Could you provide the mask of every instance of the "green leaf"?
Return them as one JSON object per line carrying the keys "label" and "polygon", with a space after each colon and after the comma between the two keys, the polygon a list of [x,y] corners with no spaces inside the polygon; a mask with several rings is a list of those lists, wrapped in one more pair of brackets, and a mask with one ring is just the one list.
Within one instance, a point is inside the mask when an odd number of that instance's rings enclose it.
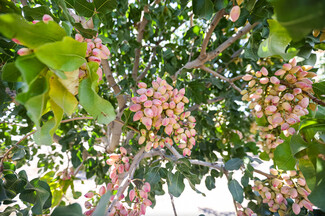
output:
{"label": "green leaf", "polygon": [[97,12],[102,13],[106,13],[111,11],[115,9],[115,7],[116,9],[118,4],[117,0],[95,0],[93,1]]}
{"label": "green leaf", "polygon": [[261,152],[259,156],[259,158],[265,161],[269,161],[270,159],[269,154],[265,152]]}
{"label": "green leaf", "polygon": [[209,19],[214,11],[214,5],[212,1],[210,0],[192,0],[193,8],[193,12],[196,16],[204,18]]}
{"label": "green leaf", "polygon": [[26,154],[24,149],[23,148],[19,148],[14,154],[12,157],[12,159],[13,161],[22,159]]}
{"label": "green leaf", "polygon": [[260,44],[258,51],[258,55],[263,58],[273,56],[279,56],[286,60],[288,60],[294,57],[298,52],[298,50],[294,50],[290,52],[286,52],[286,49],[291,40],[291,38],[288,33],[286,29],[281,26],[277,21],[273,20],[268,20],[270,30],[269,37]]}
{"label": "green leaf", "polygon": [[290,145],[288,141],[286,141],[281,144],[277,146],[274,152],[274,161],[276,165],[277,165],[279,169],[288,170],[294,170],[295,168],[296,161],[291,152],[291,150]]}
{"label": "green leaf", "polygon": [[51,14],[50,8],[46,6],[32,7],[34,8],[32,8],[28,6],[24,6],[23,8],[24,16],[28,21],[38,20],[42,20],[43,16],[46,14],[52,16],[52,18],[56,18]]}
{"label": "green leaf", "polygon": [[27,86],[31,85],[38,77],[39,74],[47,69],[46,65],[45,65],[38,60],[35,55],[28,55],[26,56],[19,56],[16,61],[15,63],[17,68],[20,70],[24,82],[26,82]]}
{"label": "green leaf", "polygon": [[75,0],[74,7],[76,11],[79,16],[90,17],[94,14],[94,4],[89,2],[86,0],[77,0],[76,2]]}
{"label": "green leaf", "polygon": [[150,185],[154,185],[158,183],[161,179],[160,172],[159,172],[162,167],[150,167],[144,178],[145,178],[146,182],[148,182]]}
{"label": "green leaf", "polygon": [[292,154],[295,155],[301,151],[307,148],[308,147],[308,143],[306,143],[300,135],[296,134],[294,135],[292,135],[290,142],[290,146]]}
{"label": "green leaf", "polygon": [[55,116],[43,124],[41,128],[37,130],[35,134],[34,135],[35,142],[40,145],[50,145],[53,143],[52,138],[56,130],[60,124],[61,119],[62,121],[63,115],[63,111],[54,101],[50,100],[50,105],[54,115]]}
{"label": "green leaf", "polygon": [[175,197],[179,197],[184,190],[185,186],[184,181],[183,183],[184,177],[180,172],[177,172],[174,174],[170,172],[168,172],[167,177],[168,190],[170,194],[171,194]]}
{"label": "green leaf", "polygon": [[234,199],[234,200],[240,203],[244,202],[243,201],[243,189],[240,184],[239,184],[237,180],[234,179],[228,182],[228,188],[232,195]]}
{"label": "green leaf", "polygon": [[15,3],[11,1],[7,0],[0,0],[0,13],[14,13],[21,14],[21,11],[19,7],[16,7]]}
{"label": "green leaf", "polygon": [[57,76],[53,75],[52,75],[49,80],[50,87],[49,94],[50,98],[68,115],[72,115],[72,114],[75,110],[78,104],[78,102],[76,98],[64,87],[60,81],[58,81]]}
{"label": "green leaf", "polygon": [[114,120],[116,116],[114,109],[111,103],[97,95],[96,91],[95,90],[98,84],[97,85],[98,76],[96,72],[98,65],[99,64],[95,63],[90,65],[90,77],[87,78],[82,80],[79,87],[79,99],[80,103],[87,112],[95,118],[98,122],[103,124],[107,124]]}
{"label": "green leaf", "polygon": [[58,70],[67,71],[73,71],[79,68],[82,64],[86,62],[85,58],[87,46],[87,44],[79,42],[70,37],[65,37],[62,41],[51,43],[46,44],[34,50],[35,54],[39,60],[50,67]]}
{"label": "green leaf", "polygon": [[315,96],[319,98],[325,98],[325,81],[317,83],[315,83],[311,86],[313,86],[314,93],[315,91]]}
{"label": "green leaf", "polygon": [[308,159],[308,160],[302,158],[300,159],[299,160],[299,168],[306,180],[307,186],[308,184],[309,189],[313,191],[316,184],[316,173],[315,168],[312,162]]}
{"label": "green leaf", "polygon": [[31,84],[28,91],[17,95],[16,100],[25,106],[27,110],[27,113],[29,116],[31,118],[38,128],[40,123],[39,121],[42,115],[44,110],[47,103],[48,95],[47,97],[46,93],[48,90],[48,85],[47,81],[44,77],[40,77]]}
{"label": "green leaf", "polygon": [[91,38],[96,36],[97,33],[98,32],[92,29],[87,29],[83,28],[83,26],[79,23],[75,23],[75,25],[74,26],[76,30],[79,30],[77,31],[81,33],[80,34],[86,38]]}
{"label": "green leaf", "polygon": [[210,176],[207,176],[205,182],[205,184],[208,190],[211,190],[215,188],[216,186],[215,185],[215,181],[214,177]]}
{"label": "green leaf", "polygon": [[73,203],[73,204],[66,206],[59,206],[55,208],[51,215],[52,216],[81,216],[83,215],[81,206],[77,203]]}
{"label": "green leaf", "polygon": [[228,160],[225,164],[225,169],[230,170],[228,171],[237,170],[241,167],[242,163],[243,165],[243,160],[239,158],[235,158]]}
{"label": "green leaf", "polygon": [[15,62],[8,62],[3,66],[1,74],[1,79],[10,82],[17,82],[22,79],[19,78],[21,78],[21,74],[19,70],[15,65]]}
{"label": "green leaf", "polygon": [[325,161],[319,158],[317,158],[316,161],[316,182],[315,187],[312,191],[308,198],[314,205],[318,207],[322,210],[325,211],[325,195],[324,197],[325,189],[325,174],[324,176],[325,168]]}
{"label": "green leaf", "polygon": [[96,209],[92,215],[95,216],[99,216],[106,215],[109,202],[111,196],[111,192],[107,191],[109,192],[107,192],[101,197],[97,206]]}
{"label": "green leaf", "polygon": [[279,0],[273,0],[272,3],[273,4],[277,20],[282,26],[286,28],[292,38],[298,41],[308,34],[314,29],[323,29],[325,26],[324,19],[325,21],[325,2],[322,0],[311,0],[307,1],[303,0],[285,0],[287,1]]}
{"label": "green leaf", "polygon": [[249,177],[245,174],[241,179],[241,184],[245,187],[247,187],[249,182]]}
{"label": "green leaf", "polygon": [[264,126],[268,125],[268,123],[267,119],[265,115],[264,115],[260,118],[255,117],[255,120],[258,126]]}
{"label": "green leaf", "polygon": [[32,210],[33,214],[42,214],[42,210],[51,207],[51,203],[52,197],[49,185],[45,182],[38,179],[33,179],[26,187],[24,191],[20,194],[19,198],[23,201],[33,204]]}
{"label": "green leaf", "polygon": [[35,48],[47,43],[49,43],[62,40],[64,36],[66,36],[65,30],[59,26],[56,22],[52,21],[48,22],[49,23],[40,22],[33,24],[27,22],[20,16],[16,14],[5,14],[0,16],[0,27],[1,25],[0,31],[4,36],[10,39],[15,38],[19,40],[22,44],[30,48]]}

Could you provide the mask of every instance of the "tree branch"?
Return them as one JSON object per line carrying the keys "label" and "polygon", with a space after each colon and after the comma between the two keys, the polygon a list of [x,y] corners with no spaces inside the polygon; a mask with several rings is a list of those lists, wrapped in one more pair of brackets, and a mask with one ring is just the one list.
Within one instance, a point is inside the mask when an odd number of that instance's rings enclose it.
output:
{"label": "tree branch", "polygon": [[210,25],[210,27],[207,33],[206,34],[202,44],[202,47],[200,55],[203,58],[205,58],[206,54],[206,50],[208,43],[215,28],[218,24],[221,19],[226,13],[224,8],[222,9],[216,13]]}
{"label": "tree branch", "polygon": [[[117,84],[114,78],[109,64],[107,60],[102,60],[101,62],[105,76],[108,82],[110,87],[113,88],[114,93],[116,96],[118,102],[118,106],[117,119],[121,118],[123,111],[125,107],[126,101],[123,94],[121,94],[121,90],[119,86]],[[110,133],[107,133],[108,137],[106,138],[109,140],[107,144],[107,152],[113,152],[120,142],[120,138],[122,131],[122,129],[123,125],[116,124],[112,121],[107,127],[107,131],[110,127]]]}
{"label": "tree branch", "polygon": [[252,25],[248,24],[240,30],[237,33],[237,34],[232,37],[231,37],[224,42],[214,50],[210,52],[208,52],[206,56],[203,59],[202,56],[200,56],[196,59],[192,61],[187,63],[184,67],[184,68],[189,69],[200,67],[202,65],[206,62],[211,60],[218,56],[218,55],[232,44],[237,40],[241,38],[242,36],[246,34],[257,25],[260,23],[255,23]]}
{"label": "tree branch", "polygon": [[216,77],[217,77],[229,83],[233,88],[239,92],[241,92],[241,89],[234,84],[232,80],[226,77],[225,77],[222,75],[203,65],[204,66],[200,66],[200,68],[210,73]]}
{"label": "tree branch", "polygon": [[119,110],[120,110],[124,107],[126,102],[123,95],[121,94],[121,90],[119,86],[117,84],[113,76],[108,60],[103,59],[101,62],[103,70],[103,71],[108,82],[110,87],[113,89],[114,93],[116,96],[118,102]]}

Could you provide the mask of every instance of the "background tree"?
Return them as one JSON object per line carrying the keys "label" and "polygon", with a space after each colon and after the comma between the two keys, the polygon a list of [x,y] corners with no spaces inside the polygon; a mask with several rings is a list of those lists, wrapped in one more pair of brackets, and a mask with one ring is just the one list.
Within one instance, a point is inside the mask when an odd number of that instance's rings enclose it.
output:
{"label": "background tree", "polygon": [[[18,197],[26,206],[13,205],[0,214],[9,215],[12,211],[22,215],[83,215],[79,204],[66,205],[64,195],[70,187],[75,199],[83,195],[73,187],[79,172],[85,172],[87,178],[95,177],[96,184],[104,185],[84,195],[90,200],[85,203],[86,215],[144,215],[146,207],[155,205],[155,196],[165,194],[162,185],[167,183],[169,195],[179,197],[185,188],[184,179],[188,181],[192,189],[200,193],[194,186],[204,180],[209,191],[215,188],[215,178],[226,176],[238,215],[300,215],[325,210],[324,155],[324,121],[325,117],[324,100],[323,63],[325,3],[319,0],[289,0],[285,1],[247,0],[139,1],[93,0],[11,1],[1,0],[0,12],[1,72],[0,104],[1,122],[0,201],[3,206],[13,203]],[[41,170],[40,177],[30,180],[24,170],[17,173],[17,169],[33,160],[38,160],[38,166]],[[252,162],[274,161],[271,172],[253,169]],[[52,154],[39,154],[40,145],[51,145]],[[236,169],[243,174],[240,183],[232,177]],[[63,155],[68,155],[68,167],[63,166]],[[258,180],[254,173],[264,174],[265,179]],[[244,199],[249,200],[248,206],[240,206]],[[22,137],[18,142],[12,140],[13,136]],[[249,185],[249,180],[255,180],[255,186]],[[317,84],[314,78],[318,70]]]}

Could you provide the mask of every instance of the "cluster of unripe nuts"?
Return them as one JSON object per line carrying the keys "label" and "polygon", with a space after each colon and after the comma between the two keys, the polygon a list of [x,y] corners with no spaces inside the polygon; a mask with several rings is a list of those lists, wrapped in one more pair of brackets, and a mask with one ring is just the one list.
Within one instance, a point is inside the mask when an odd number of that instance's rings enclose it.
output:
{"label": "cluster of unripe nuts", "polygon": [[249,81],[247,90],[244,90],[240,93],[243,95],[242,99],[250,102],[249,108],[253,110],[253,114],[258,118],[266,117],[269,125],[260,129],[262,138],[266,140],[265,144],[267,149],[272,149],[283,142],[282,140],[277,138],[278,137],[271,133],[277,128],[281,128],[285,136],[293,135],[296,131],[292,126],[300,121],[300,117],[308,114],[308,105],[312,110],[316,110],[316,104],[310,103],[310,99],[305,93],[312,93],[312,86],[313,82],[309,79],[316,76],[316,74],[312,72],[307,72],[313,67],[309,66],[297,66],[295,58],[288,63],[284,64],[281,69],[277,70],[273,76],[269,76],[269,72],[264,66],[261,70],[251,74],[246,74],[242,79],[246,81]]}
{"label": "cluster of unripe nuts", "polygon": [[236,202],[237,212],[237,216],[257,216],[257,214],[251,209],[247,207],[248,208],[244,208],[241,204]]}
{"label": "cluster of unripe nuts", "polygon": [[[196,130],[194,129],[196,121],[189,111],[184,111],[184,105],[190,101],[185,95],[185,88],[179,90],[174,88],[161,78],[156,78],[158,79],[152,82],[152,87],[147,89],[147,84],[141,82],[137,84],[139,88],[137,91],[138,96],[133,97],[132,100],[133,104],[130,106],[130,110],[135,113],[132,121],[139,121],[144,125],[146,129],[141,129],[140,131],[141,135],[138,141],[140,145],[146,142],[145,150],[148,151],[152,148],[164,147],[166,142],[171,145],[174,143],[178,144],[178,148],[183,149],[183,156],[187,155],[190,156],[191,150],[195,144],[195,140]],[[162,127],[164,132],[158,134]]]}
{"label": "cluster of unripe nuts", "polygon": [[[95,211],[97,203],[94,198],[96,197],[99,198],[104,195],[108,191],[113,192],[118,190],[120,183],[118,179],[119,175],[122,175],[129,170],[130,166],[129,162],[129,158],[127,155],[127,151],[124,147],[120,147],[120,153],[116,154],[110,154],[110,158],[106,161],[108,165],[111,165],[109,172],[110,172],[110,176],[111,182],[106,185],[108,186],[101,186],[98,193],[95,193],[91,191],[83,195],[90,200],[85,202],[85,208],[88,209],[84,214],[87,216],[90,216]],[[129,199],[132,204],[132,206],[127,205],[123,199],[126,197],[122,194],[118,199],[118,200],[111,210],[109,216],[134,216],[145,215],[147,207],[153,204],[148,198],[148,194],[152,188],[148,182],[144,182],[141,188],[134,187],[133,189],[129,191]],[[115,195],[111,195],[110,202],[114,201]]]}
{"label": "cluster of unripe nuts", "polygon": [[275,177],[273,178],[262,181],[255,181],[255,185],[252,189],[256,191],[261,195],[263,203],[267,203],[271,212],[277,212],[281,216],[287,215],[290,210],[287,199],[292,199],[294,202],[291,207],[292,211],[297,215],[298,215],[303,207],[313,212],[313,204],[308,200],[308,196],[311,192],[307,185],[305,180],[301,172],[293,171],[281,172],[277,170],[272,168],[269,172]]}
{"label": "cluster of unripe nuts", "polygon": [[[80,34],[76,34],[74,39],[80,42],[86,42],[87,44],[86,58],[88,62],[96,62],[99,66],[97,70],[97,73],[99,77],[99,81],[102,80],[103,71],[102,70],[100,66],[101,66],[101,59],[106,59],[110,56],[110,52],[108,48],[104,45],[103,46],[102,41],[101,39],[97,37],[93,39],[86,39]],[[85,62],[79,69],[79,78],[82,79],[86,74],[87,66]]]}

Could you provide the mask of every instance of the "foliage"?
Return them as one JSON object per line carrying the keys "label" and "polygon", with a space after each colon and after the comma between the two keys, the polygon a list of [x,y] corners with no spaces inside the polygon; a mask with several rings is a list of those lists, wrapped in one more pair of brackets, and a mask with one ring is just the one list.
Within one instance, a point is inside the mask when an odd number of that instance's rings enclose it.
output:
{"label": "foliage", "polygon": [[[208,190],[214,190],[216,178],[227,177],[229,190],[238,209],[238,215],[280,215],[307,214],[310,210],[309,202],[324,212],[325,123],[324,80],[309,79],[324,69],[324,62],[316,64],[316,57],[322,59],[324,34],[312,34],[313,30],[324,30],[324,1],[238,0],[149,1],[83,0],[8,1],[0,0],[0,142],[0,208],[5,210],[0,215],[10,215],[13,211],[20,215],[83,215],[104,215],[108,211],[113,215],[144,214],[147,206],[155,207],[155,197],[167,193],[162,189],[165,183],[171,196],[178,197],[182,195],[187,180],[193,191],[205,195],[195,187],[204,180]],[[298,197],[283,195],[280,206],[270,206],[280,189],[271,188],[275,178],[289,185],[284,176],[255,169],[252,163],[269,159],[280,173],[291,170],[297,170],[306,193]],[[274,107],[284,104],[285,93],[293,95],[296,88],[302,89],[289,106],[301,106],[302,115],[286,129],[287,113],[283,109],[276,117],[270,102],[250,105],[244,101],[259,102],[251,99],[258,94],[264,100],[267,96],[279,97],[279,101],[272,101]],[[85,195],[89,199],[84,212],[79,204],[67,204],[65,196],[70,190],[76,200],[82,195],[75,186],[81,172],[85,173],[87,179],[94,178],[95,184],[101,186],[97,194],[94,187]],[[39,177],[31,180],[27,171],[31,161],[37,161]],[[259,180],[254,173],[259,173],[267,177],[252,188],[249,180]],[[280,80],[288,82],[286,92],[278,91]],[[265,148],[270,139],[278,141],[272,148]],[[151,115],[153,105],[162,112]],[[238,180],[232,175],[241,171],[242,177]],[[247,207],[240,206],[245,199],[250,201]],[[285,62],[294,57],[289,66]],[[13,204],[18,199],[24,204]],[[160,120],[163,127],[155,126]],[[49,152],[43,153],[45,144]],[[143,94],[146,99],[137,101]],[[315,68],[303,65],[312,64]],[[248,93],[240,90],[248,89]]]}

